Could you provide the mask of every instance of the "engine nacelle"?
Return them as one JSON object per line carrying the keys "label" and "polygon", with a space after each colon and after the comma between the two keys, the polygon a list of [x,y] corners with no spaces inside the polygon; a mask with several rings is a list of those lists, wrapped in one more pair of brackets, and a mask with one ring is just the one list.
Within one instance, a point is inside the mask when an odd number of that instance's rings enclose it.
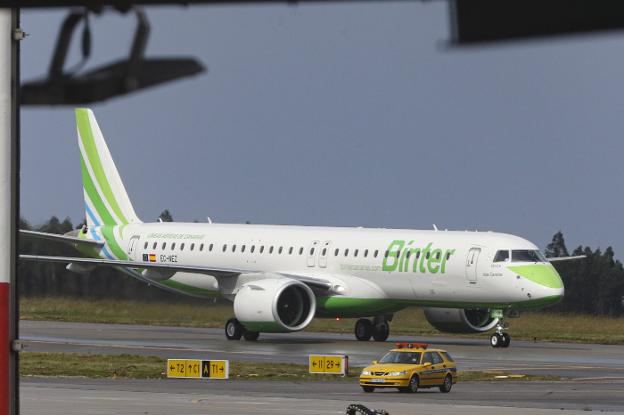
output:
{"label": "engine nacelle", "polygon": [[234,299],[234,312],[237,319],[250,331],[265,332],[290,332],[302,330],[312,321],[316,311],[316,300],[311,288],[297,280],[285,278],[269,278],[246,283],[241,286]]}
{"label": "engine nacelle", "polygon": [[488,331],[495,327],[498,322],[498,318],[491,318],[489,309],[468,309],[446,308],[424,308],[426,318],[431,325],[440,331],[451,333],[478,333]]}

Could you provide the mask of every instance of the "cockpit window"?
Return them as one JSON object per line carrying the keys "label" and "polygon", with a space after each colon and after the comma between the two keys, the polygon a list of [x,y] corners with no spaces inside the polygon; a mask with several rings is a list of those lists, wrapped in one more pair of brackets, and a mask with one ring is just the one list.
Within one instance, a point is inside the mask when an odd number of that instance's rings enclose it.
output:
{"label": "cockpit window", "polygon": [[546,258],[543,255],[539,250],[512,250],[512,262],[546,262]]}
{"label": "cockpit window", "polygon": [[507,250],[500,250],[496,252],[493,263],[494,262],[505,262],[509,260],[509,251]]}

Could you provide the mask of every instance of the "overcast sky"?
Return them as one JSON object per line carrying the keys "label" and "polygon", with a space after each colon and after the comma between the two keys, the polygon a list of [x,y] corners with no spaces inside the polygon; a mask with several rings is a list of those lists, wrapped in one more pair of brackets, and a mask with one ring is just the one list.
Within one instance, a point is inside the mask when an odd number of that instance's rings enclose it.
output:
{"label": "overcast sky", "polygon": [[[580,244],[604,248],[613,246],[619,259],[624,249],[624,144],[623,35],[577,37],[555,42],[537,42],[464,50],[446,47],[449,35],[446,2],[380,4],[147,8],[152,30],[147,55],[194,55],[210,68],[204,75],[92,106],[139,217],[151,222],[167,207],[178,221],[204,220],[208,215],[215,221],[431,229],[434,222],[439,228],[493,230],[518,234],[544,248],[556,231],[563,230],[569,249]],[[55,215],[79,222],[84,216],[79,156],[72,108],[39,107],[22,110],[22,215],[36,225]],[[30,35],[22,44],[22,78],[27,80],[42,76],[47,70],[63,11],[24,12],[22,26]],[[126,55],[135,24],[133,17],[108,14],[93,20],[94,54],[90,67]]]}

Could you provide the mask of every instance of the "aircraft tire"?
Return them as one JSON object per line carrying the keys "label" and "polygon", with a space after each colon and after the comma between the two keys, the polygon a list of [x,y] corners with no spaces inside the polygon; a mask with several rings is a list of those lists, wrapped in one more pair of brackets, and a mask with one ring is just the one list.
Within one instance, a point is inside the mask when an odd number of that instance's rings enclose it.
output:
{"label": "aircraft tire", "polygon": [[372,322],[368,319],[362,318],[356,321],[355,328],[355,336],[357,340],[362,341],[369,341],[373,333],[373,327]]}
{"label": "aircraft tire", "polygon": [[504,348],[508,348],[510,344],[511,340],[511,336],[507,333],[503,333],[502,336],[502,342],[500,346],[500,347]]}
{"label": "aircraft tire", "polygon": [[494,333],[490,338],[490,343],[492,347],[497,348],[501,347],[501,345],[503,341],[502,335],[499,333]]}
{"label": "aircraft tire", "polygon": [[244,332],[244,328],[240,322],[235,318],[231,318],[226,322],[225,329],[225,335],[228,340],[240,340]]}
{"label": "aircraft tire", "polygon": [[247,331],[245,330],[243,334],[243,338],[247,341],[257,341],[259,337],[260,333],[258,332],[251,331]]}
{"label": "aircraft tire", "polygon": [[378,324],[373,327],[373,333],[372,335],[374,340],[378,342],[382,342],[386,341],[389,336],[390,330],[389,324],[387,322],[383,322]]}

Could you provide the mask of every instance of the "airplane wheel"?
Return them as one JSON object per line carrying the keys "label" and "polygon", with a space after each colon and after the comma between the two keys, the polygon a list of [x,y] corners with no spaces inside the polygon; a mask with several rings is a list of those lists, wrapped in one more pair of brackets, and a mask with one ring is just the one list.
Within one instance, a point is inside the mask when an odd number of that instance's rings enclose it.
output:
{"label": "airplane wheel", "polygon": [[389,324],[387,322],[383,322],[378,324],[373,327],[373,337],[375,341],[380,342],[386,341],[389,336],[390,328],[389,329]]}
{"label": "airplane wheel", "polygon": [[511,339],[510,335],[507,333],[502,333],[502,341],[500,347],[506,348],[509,347]]}
{"label": "airplane wheel", "polygon": [[356,321],[355,327],[355,336],[357,340],[362,341],[369,341],[373,333],[373,326],[371,321],[367,319],[363,318]]}
{"label": "airplane wheel", "polygon": [[243,338],[247,341],[257,341],[259,337],[260,333],[259,332],[249,331],[245,331],[243,334]]}
{"label": "airplane wheel", "polygon": [[499,333],[495,333],[491,336],[490,340],[491,346],[495,348],[501,347],[501,345],[503,341],[502,335]]}
{"label": "airplane wheel", "polygon": [[243,334],[244,329],[240,322],[235,318],[231,318],[226,322],[225,329],[225,335],[228,340],[240,340]]}

